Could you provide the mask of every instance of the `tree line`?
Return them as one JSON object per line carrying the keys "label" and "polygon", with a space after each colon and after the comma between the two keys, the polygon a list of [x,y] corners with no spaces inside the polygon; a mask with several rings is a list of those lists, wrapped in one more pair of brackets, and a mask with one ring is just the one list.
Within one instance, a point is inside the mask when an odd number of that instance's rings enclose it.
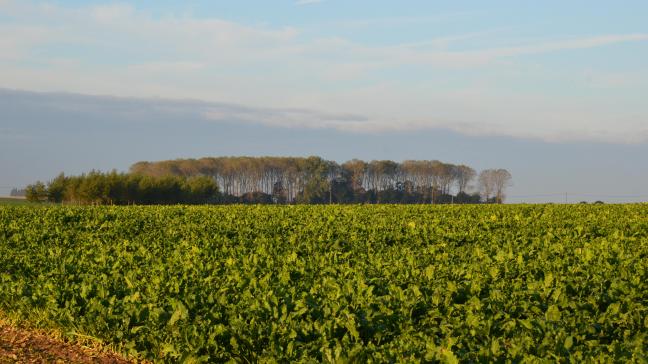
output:
{"label": "tree line", "polygon": [[183,177],[170,175],[158,177],[127,173],[90,171],[90,173],[74,176],[67,176],[62,173],[46,184],[39,181],[26,187],[26,199],[32,201],[47,201],[57,203],[86,204],[113,204],[117,205],[138,204],[205,204],[221,202],[218,187],[213,178],[202,176]]}
{"label": "tree line", "polygon": [[308,157],[223,157],[134,163],[128,173],[94,171],[78,176],[67,176],[61,174],[47,183],[39,182],[26,187],[27,198],[32,200],[86,204],[145,204],[244,203],[281,204],[304,203],[426,203],[433,204],[456,203],[503,203],[506,189],[512,177],[505,169],[487,169],[478,174],[470,166],[445,163],[435,160],[407,160],[400,163],[388,160],[365,161],[354,159],[341,164],[314,156]]}

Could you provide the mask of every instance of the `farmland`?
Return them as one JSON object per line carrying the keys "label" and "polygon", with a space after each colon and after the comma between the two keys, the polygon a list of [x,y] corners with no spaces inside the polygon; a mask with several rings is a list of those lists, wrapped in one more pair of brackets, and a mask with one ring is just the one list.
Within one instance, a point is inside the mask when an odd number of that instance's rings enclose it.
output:
{"label": "farmland", "polygon": [[0,312],[37,327],[58,329],[71,337],[94,337],[128,355],[159,362],[280,361],[332,362],[469,361],[645,361],[648,338],[648,205],[412,206],[229,206],[80,207],[60,206],[0,206]]}
{"label": "farmland", "polygon": [[23,198],[7,197],[0,197],[0,206],[3,205],[35,205],[35,204]]}

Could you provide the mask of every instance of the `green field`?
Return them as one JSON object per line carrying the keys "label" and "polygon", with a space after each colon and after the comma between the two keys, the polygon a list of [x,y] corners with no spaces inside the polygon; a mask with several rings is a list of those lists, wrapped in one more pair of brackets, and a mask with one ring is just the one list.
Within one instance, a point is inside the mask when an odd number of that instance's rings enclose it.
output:
{"label": "green field", "polygon": [[26,199],[16,198],[4,197],[0,197],[0,206],[5,205],[38,205],[38,203],[27,201]]}
{"label": "green field", "polygon": [[97,338],[125,353],[154,361],[177,362],[219,362],[231,360],[243,362],[428,362],[544,361],[583,362],[645,362],[648,342],[648,205],[382,206],[50,207],[0,207],[0,309],[8,316],[42,327],[59,329],[74,339],[80,334]]}

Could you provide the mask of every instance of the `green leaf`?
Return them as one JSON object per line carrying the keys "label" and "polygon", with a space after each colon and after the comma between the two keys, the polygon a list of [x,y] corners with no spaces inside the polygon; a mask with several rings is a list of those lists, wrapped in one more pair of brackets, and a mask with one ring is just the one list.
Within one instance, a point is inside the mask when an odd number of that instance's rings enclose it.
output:
{"label": "green leaf", "polygon": [[500,352],[500,346],[498,341],[497,340],[493,340],[491,343],[490,352],[491,350],[492,355],[496,357],[499,356]]}
{"label": "green leaf", "polygon": [[548,321],[559,321],[561,318],[561,313],[557,305],[550,305],[547,310],[545,316]]}
{"label": "green leaf", "polygon": [[552,273],[550,272],[549,272],[545,274],[544,283],[544,287],[547,288],[551,287],[552,283],[553,283],[554,277]]}
{"label": "green leaf", "polygon": [[175,308],[171,317],[169,320],[168,325],[173,326],[177,321],[182,320],[188,318],[188,311],[186,307],[182,302],[175,300],[171,305]]}
{"label": "green leaf", "polygon": [[573,337],[571,336],[567,336],[565,340],[563,345],[565,349],[570,350],[573,345]]}
{"label": "green leaf", "polygon": [[521,325],[527,329],[531,330],[533,327],[532,323],[527,319],[523,319],[525,320],[520,320],[518,321]]}

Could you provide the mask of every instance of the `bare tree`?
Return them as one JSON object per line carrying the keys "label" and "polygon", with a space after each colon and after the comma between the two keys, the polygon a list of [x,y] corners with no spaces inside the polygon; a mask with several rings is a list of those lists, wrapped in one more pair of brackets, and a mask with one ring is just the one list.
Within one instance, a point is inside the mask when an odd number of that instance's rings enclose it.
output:
{"label": "bare tree", "polygon": [[[354,159],[339,165],[335,162],[316,158],[288,157],[236,157],[232,156],[136,163],[131,168],[132,174],[155,177],[178,176],[186,178],[196,176],[210,177],[217,183],[225,201],[237,201],[244,196],[255,196],[289,203],[309,201],[332,202],[336,193],[346,197],[334,198],[338,201],[351,202],[386,201],[415,203],[450,203],[452,194],[462,195],[461,201],[475,201],[473,197],[463,196],[476,176],[475,170],[465,165],[456,165],[435,160],[407,160],[399,163],[388,160],[375,160],[370,162]],[[492,169],[483,171],[479,176],[479,188],[485,202],[500,202],[504,200],[506,187],[510,185],[511,175],[505,170]]]}
{"label": "bare tree", "polygon": [[365,187],[367,176],[367,163],[361,160],[353,159],[342,164],[343,169],[346,173],[352,189],[355,194],[361,194],[365,192]]}
{"label": "bare tree", "polygon": [[481,171],[478,178],[479,186],[479,190],[484,202],[488,203],[492,195],[494,190],[492,172],[494,171],[489,169],[490,170],[485,170]]}
{"label": "bare tree", "polygon": [[455,168],[455,180],[457,184],[458,193],[465,193],[471,181],[475,178],[476,174],[475,170],[468,166],[464,165],[460,165]]}
{"label": "bare tree", "polygon": [[505,169],[496,169],[493,174],[494,184],[496,195],[496,199],[497,203],[503,203],[505,196],[505,191],[506,187],[510,186],[512,178],[511,174]]}
{"label": "bare tree", "polygon": [[493,198],[495,203],[503,203],[505,196],[505,191],[506,187],[510,186],[512,177],[510,173],[505,169],[488,169],[481,172],[479,176],[479,180],[480,190],[484,198],[485,202],[489,202]]}
{"label": "bare tree", "polygon": [[449,195],[451,191],[450,190],[454,180],[455,176],[455,168],[457,167],[452,164],[442,163],[438,166],[439,186],[442,195]]}

